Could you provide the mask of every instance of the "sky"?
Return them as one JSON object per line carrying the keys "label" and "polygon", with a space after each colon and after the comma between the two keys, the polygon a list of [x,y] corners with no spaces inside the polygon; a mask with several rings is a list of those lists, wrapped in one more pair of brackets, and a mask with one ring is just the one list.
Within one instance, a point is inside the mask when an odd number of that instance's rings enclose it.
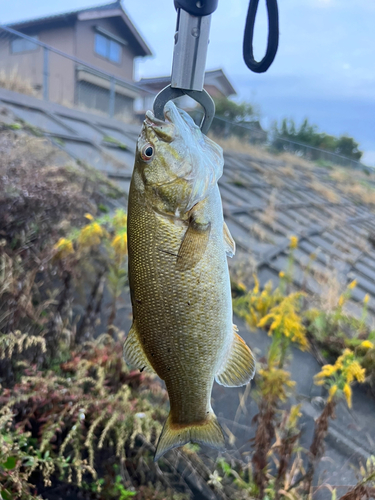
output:
{"label": "sky", "polygon": [[[322,131],[333,135],[350,134],[360,145],[360,149],[366,152],[362,160],[369,165],[375,165],[375,1],[368,0],[279,0],[280,30],[279,48],[274,62],[265,74],[253,74],[245,65],[242,58],[242,43],[248,0],[219,0],[219,6],[212,16],[212,20],[207,61],[207,70],[222,68],[237,92],[236,100],[252,102],[260,112],[262,125],[267,129],[274,120],[279,120],[284,117],[292,118],[299,124],[306,117]],[[172,0],[123,0],[123,7],[153,52],[153,56],[139,60],[136,64],[136,78],[168,75],[171,71],[176,14]],[[91,0],[0,0],[0,23],[4,23],[88,7],[105,2]],[[254,51],[256,57],[260,59],[264,54],[267,36],[267,24],[265,0],[260,0],[255,30]]]}

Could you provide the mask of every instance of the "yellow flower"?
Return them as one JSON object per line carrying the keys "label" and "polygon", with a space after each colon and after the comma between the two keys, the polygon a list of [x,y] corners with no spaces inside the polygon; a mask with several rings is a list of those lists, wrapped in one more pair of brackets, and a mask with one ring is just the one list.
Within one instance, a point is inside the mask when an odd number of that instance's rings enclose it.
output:
{"label": "yellow flower", "polygon": [[298,244],[298,237],[293,235],[293,236],[290,237],[290,247],[292,250],[297,248]]}
{"label": "yellow flower", "polygon": [[278,399],[282,401],[286,401],[287,397],[288,388],[295,388],[296,383],[290,379],[290,372],[271,366],[265,369],[260,369],[258,373],[260,374],[261,379],[259,387],[262,394],[266,399],[270,401],[274,401]]}
{"label": "yellow flower", "polygon": [[127,254],[127,234],[126,232],[122,232],[122,233],[115,235],[111,243],[111,245],[114,250],[116,254],[116,255],[121,257]]}
{"label": "yellow flower", "polygon": [[94,221],[94,217],[89,213],[86,213],[85,215],[85,219],[86,217],[87,219],[92,221],[93,219]]}
{"label": "yellow flower", "polygon": [[338,386],[335,384],[330,388],[329,393],[328,402],[332,401],[332,400],[338,389]]}
{"label": "yellow flower", "polygon": [[339,298],[338,304],[341,308],[342,307],[346,300],[346,298],[342,293]]}
{"label": "yellow flower", "polygon": [[357,285],[357,280],[353,280],[348,286],[347,288],[350,290],[354,289]]}
{"label": "yellow flower", "polygon": [[317,380],[314,380],[315,385],[320,386],[321,386],[325,385],[326,381],[324,379],[320,380],[316,379]]}
{"label": "yellow flower", "polygon": [[315,377],[317,380],[330,377],[332,375],[337,371],[336,366],[328,364],[327,364],[323,366],[321,372],[318,373]]}
{"label": "yellow flower", "polygon": [[366,306],[368,304],[369,300],[370,299],[369,294],[366,294],[363,300],[363,302]]}
{"label": "yellow flower", "polygon": [[87,225],[82,228],[78,237],[79,244],[83,247],[88,247],[92,246],[99,245],[101,241],[101,238],[104,234],[103,228],[96,222]]}
{"label": "yellow flower", "polygon": [[358,382],[363,383],[365,380],[365,369],[361,367],[361,366],[358,361],[354,361],[348,365],[345,371],[346,371],[347,382],[350,383],[354,380],[354,377]]}
{"label": "yellow flower", "polygon": [[343,392],[345,396],[349,408],[353,407],[352,406],[352,390],[349,384],[347,382],[344,387]]}
{"label": "yellow flower", "polygon": [[259,281],[256,274],[253,274],[254,282],[253,292],[251,292],[255,295],[259,294]]}
{"label": "yellow flower", "polygon": [[113,217],[112,221],[114,226],[116,230],[126,230],[127,224],[127,215],[123,209],[117,209],[114,216]]}
{"label": "yellow flower", "polygon": [[262,317],[257,326],[260,328],[266,326],[270,321],[271,323],[269,333],[270,336],[274,332],[292,340],[294,342],[299,343],[299,347],[303,350],[308,347],[308,343],[305,332],[305,328],[302,323],[301,319],[297,314],[299,307],[299,300],[303,294],[301,293],[293,293],[283,299],[278,305],[273,307],[268,314]]}
{"label": "yellow flower", "polygon": [[67,257],[70,254],[74,253],[74,251],[73,244],[71,240],[66,238],[60,238],[56,244],[54,245],[53,249],[56,250],[56,257],[63,258]]}
{"label": "yellow flower", "polygon": [[239,289],[245,292],[246,292],[246,287],[244,283],[243,282],[239,282],[237,283],[238,289]]}
{"label": "yellow flower", "polygon": [[265,316],[258,322],[257,327],[260,328],[264,327],[271,318],[271,315],[269,314]]}
{"label": "yellow flower", "polygon": [[284,271],[280,271],[279,274],[279,276],[280,278],[284,278],[285,276],[285,272]]}
{"label": "yellow flower", "polygon": [[245,317],[246,322],[252,327],[257,327],[258,319],[253,307],[250,307],[250,314],[246,314]]}
{"label": "yellow flower", "polygon": [[294,405],[291,407],[288,422],[288,426],[291,428],[296,426],[299,418],[303,415],[302,414],[300,411],[301,407],[301,404],[297,404],[299,405]]}
{"label": "yellow flower", "polygon": [[374,345],[371,341],[367,340],[363,341],[360,345],[360,347],[362,347],[366,349],[371,349],[375,346]]}

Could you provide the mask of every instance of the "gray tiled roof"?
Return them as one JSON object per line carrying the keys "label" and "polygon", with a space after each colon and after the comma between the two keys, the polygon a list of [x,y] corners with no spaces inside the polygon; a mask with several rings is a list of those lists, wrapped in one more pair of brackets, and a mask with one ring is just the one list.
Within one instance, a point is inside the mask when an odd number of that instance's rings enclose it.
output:
{"label": "gray tiled roof", "polygon": [[[346,171],[348,178],[345,182],[340,182],[335,174],[340,171],[317,166],[311,163],[304,166],[298,158],[279,159],[263,154],[263,157],[226,152],[224,174],[219,183],[223,200],[224,214],[238,248],[237,258],[231,265],[236,264],[240,258],[247,260],[257,267],[262,282],[271,278],[276,283],[278,279],[278,273],[286,267],[290,235],[296,235],[299,239],[298,248],[295,252],[294,283],[296,287],[303,287],[307,293],[319,294],[330,280],[335,279],[344,286],[356,278],[358,285],[353,291],[349,306],[358,311],[365,295],[370,294],[369,312],[375,316],[375,174],[367,174],[357,171]],[[0,107],[38,128],[70,156],[91,163],[128,190],[133,166],[135,144],[140,127],[64,107],[0,89]],[[361,198],[361,192],[357,193],[351,187],[351,175],[369,194],[365,203]],[[108,137],[115,140],[111,143],[107,142]]]}

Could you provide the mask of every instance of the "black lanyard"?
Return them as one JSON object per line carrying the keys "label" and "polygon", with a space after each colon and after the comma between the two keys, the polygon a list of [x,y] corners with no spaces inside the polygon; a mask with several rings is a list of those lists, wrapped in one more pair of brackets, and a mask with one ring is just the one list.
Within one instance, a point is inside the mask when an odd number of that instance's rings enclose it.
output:
{"label": "black lanyard", "polygon": [[272,63],[275,57],[278,48],[279,34],[279,22],[277,0],[266,0],[268,16],[268,38],[266,54],[260,62],[256,61],[253,52],[253,42],[255,21],[259,0],[250,0],[246,21],[243,44],[243,56],[245,63],[250,70],[257,73],[262,73],[266,71]]}

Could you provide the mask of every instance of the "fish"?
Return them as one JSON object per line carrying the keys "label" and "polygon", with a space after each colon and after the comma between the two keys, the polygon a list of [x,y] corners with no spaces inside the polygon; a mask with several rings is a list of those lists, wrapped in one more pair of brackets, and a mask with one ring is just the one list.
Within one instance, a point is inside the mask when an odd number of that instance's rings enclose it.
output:
{"label": "fish", "polygon": [[220,146],[203,134],[188,114],[169,100],[164,109],[164,121],[157,119],[151,111],[147,112],[137,144],[134,167],[128,197],[128,269],[133,315],[133,323],[124,344],[124,356],[127,363],[135,367],[158,375],[165,383],[169,397],[170,411],[159,438],[154,458],[155,462],[169,450],[193,442],[219,450],[225,450],[224,434],[211,405],[211,396],[214,380],[223,386],[234,387],[245,385],[253,378],[255,369],[254,356],[233,323],[230,280],[227,259],[235,254],[235,243],[224,220],[218,181],[223,172],[223,152]]}

